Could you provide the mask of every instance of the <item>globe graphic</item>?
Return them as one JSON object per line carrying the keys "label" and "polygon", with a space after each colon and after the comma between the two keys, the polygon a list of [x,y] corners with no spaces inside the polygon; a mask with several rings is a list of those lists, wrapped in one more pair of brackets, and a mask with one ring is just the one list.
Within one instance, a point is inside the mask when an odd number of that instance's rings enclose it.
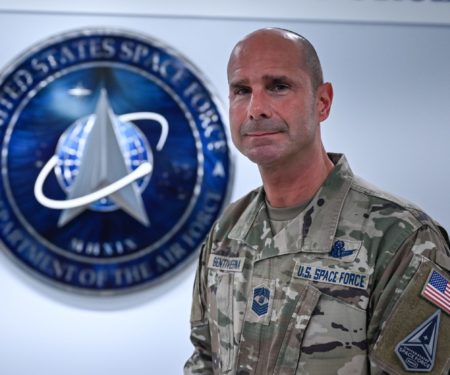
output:
{"label": "globe graphic", "polygon": [[[90,115],[75,121],[62,135],[58,143],[56,150],[56,155],[58,159],[55,169],[55,173],[60,187],[67,193],[75,180],[78,173],[87,137],[92,128],[93,121],[88,121],[96,115]],[[131,122],[123,121],[116,117],[115,121],[120,134],[119,138],[120,146],[126,165],[131,172],[137,168],[144,162],[148,162],[153,166],[153,158],[151,150],[145,137],[138,127]],[[119,207],[107,197],[105,197],[89,205],[90,209],[98,211],[113,211]],[[148,184],[151,174],[146,175],[146,176],[135,181],[140,192],[144,190]]]}

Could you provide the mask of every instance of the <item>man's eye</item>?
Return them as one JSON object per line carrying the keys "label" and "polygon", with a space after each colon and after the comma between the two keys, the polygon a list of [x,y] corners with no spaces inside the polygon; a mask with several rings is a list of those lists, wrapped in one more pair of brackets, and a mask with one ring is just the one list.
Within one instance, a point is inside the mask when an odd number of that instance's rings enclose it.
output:
{"label": "man's eye", "polygon": [[250,91],[250,89],[246,87],[237,87],[233,90],[233,94],[236,95],[244,95],[249,93]]}
{"label": "man's eye", "polygon": [[276,92],[283,92],[288,90],[289,89],[289,85],[285,84],[275,84],[270,87],[270,89],[271,91]]}

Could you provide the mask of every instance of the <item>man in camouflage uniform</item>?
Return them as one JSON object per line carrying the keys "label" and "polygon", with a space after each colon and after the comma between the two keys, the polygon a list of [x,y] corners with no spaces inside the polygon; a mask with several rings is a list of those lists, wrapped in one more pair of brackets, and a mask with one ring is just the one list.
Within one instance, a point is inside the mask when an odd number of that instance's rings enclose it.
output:
{"label": "man in camouflage uniform", "polygon": [[[278,29],[263,29],[248,35],[233,48],[228,67],[231,134],[238,149],[258,165],[264,185],[230,206],[212,229],[203,247],[195,282],[191,319],[194,353],[185,366],[185,374],[237,374],[241,375],[284,374],[404,374],[413,371],[447,375],[450,366],[450,309],[447,305],[445,287],[450,279],[450,254],[445,231],[418,208],[378,190],[353,174],[344,155],[325,153],[320,136],[320,123],[328,117],[333,95],[331,84],[323,83],[320,64],[314,49],[306,39],[294,33]],[[438,290],[444,284],[443,298],[439,299],[427,294],[435,276],[439,277]]]}

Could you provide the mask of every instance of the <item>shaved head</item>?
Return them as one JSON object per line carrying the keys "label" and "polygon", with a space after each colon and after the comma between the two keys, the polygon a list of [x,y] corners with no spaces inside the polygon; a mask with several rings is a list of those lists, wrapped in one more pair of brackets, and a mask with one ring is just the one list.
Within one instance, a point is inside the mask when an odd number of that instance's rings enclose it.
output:
{"label": "shaved head", "polygon": [[263,28],[255,31],[249,34],[236,44],[231,53],[228,65],[228,72],[233,59],[246,51],[247,45],[258,41],[266,44],[269,49],[271,45],[277,45],[280,43],[286,42],[287,48],[297,48],[299,57],[298,61],[300,66],[307,72],[310,78],[313,90],[316,90],[323,82],[323,74],[319,58],[313,45],[304,37],[292,31],[278,28]]}
{"label": "shaved head", "polygon": [[262,29],[249,34],[236,45],[232,51],[228,64],[229,105],[231,133],[233,141],[239,151],[267,172],[290,165],[295,169],[299,160],[308,161],[325,154],[320,135],[320,123],[328,117],[332,101],[332,87],[330,83],[323,83],[321,68],[315,50],[307,40],[298,34],[282,29]]}

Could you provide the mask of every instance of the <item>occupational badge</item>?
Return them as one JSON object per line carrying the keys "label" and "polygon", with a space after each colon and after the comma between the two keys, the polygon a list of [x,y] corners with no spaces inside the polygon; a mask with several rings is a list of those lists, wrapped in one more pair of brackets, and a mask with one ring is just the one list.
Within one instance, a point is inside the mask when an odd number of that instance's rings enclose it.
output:
{"label": "occupational badge", "polygon": [[231,165],[226,131],[218,99],[198,69],[178,52],[159,41],[143,35],[121,30],[93,28],[74,31],[56,36],[30,48],[4,70],[0,77],[0,147],[1,151],[0,210],[0,246],[28,271],[57,286],[76,291],[101,294],[116,293],[138,289],[158,281],[179,269],[190,259],[196,257],[196,250],[225,204],[230,189]]}

